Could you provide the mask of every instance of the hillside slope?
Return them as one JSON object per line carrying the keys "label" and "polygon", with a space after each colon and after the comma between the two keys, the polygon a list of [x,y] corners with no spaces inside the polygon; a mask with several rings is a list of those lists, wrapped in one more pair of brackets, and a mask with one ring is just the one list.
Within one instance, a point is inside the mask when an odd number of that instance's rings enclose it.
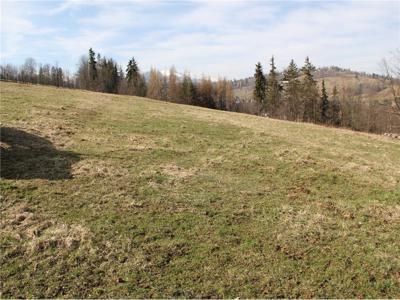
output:
{"label": "hillside slope", "polygon": [[[314,75],[320,87],[324,79],[327,88],[328,94],[331,95],[333,91],[334,86],[336,86],[341,94],[345,91],[347,97],[352,97],[357,96],[364,100],[370,100],[382,103],[386,101],[391,101],[392,95],[389,87],[385,86],[381,77],[374,77],[371,75],[348,71],[347,70],[335,71],[329,68],[323,68],[317,70]],[[254,82],[253,76],[248,78],[234,81],[234,95],[241,99],[249,101],[253,98]]]}
{"label": "hillside slope", "polygon": [[149,298],[184,297],[199,298],[302,297],[369,298],[400,297],[400,142],[390,138],[232,113],[162,102],[141,98],[9,83],[1,83],[1,152],[0,296],[5,298],[34,297],[128,297]]}

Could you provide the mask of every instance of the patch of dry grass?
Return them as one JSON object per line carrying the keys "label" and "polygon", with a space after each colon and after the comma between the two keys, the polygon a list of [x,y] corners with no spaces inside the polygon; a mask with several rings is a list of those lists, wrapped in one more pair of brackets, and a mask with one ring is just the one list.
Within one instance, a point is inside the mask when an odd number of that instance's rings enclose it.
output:
{"label": "patch of dry grass", "polygon": [[82,246],[80,245],[90,243],[90,232],[80,225],[72,225],[60,224],[56,221],[34,212],[24,203],[3,212],[0,224],[0,233],[2,237],[9,236],[18,241],[23,242],[19,251],[23,252],[27,257],[31,257],[50,248],[71,250]]}
{"label": "patch of dry grass", "polygon": [[400,141],[378,136],[306,124],[288,122],[132,97],[0,82],[1,91],[2,151],[0,243],[0,293],[4,298],[93,298],[97,297],[132,298],[280,298],[382,298],[399,296],[400,263],[398,254],[400,235]]}
{"label": "patch of dry grass", "polygon": [[87,176],[88,177],[106,177],[118,179],[116,178],[124,176],[129,172],[121,167],[116,167],[113,163],[97,159],[83,159],[72,166],[72,175],[75,177]]}

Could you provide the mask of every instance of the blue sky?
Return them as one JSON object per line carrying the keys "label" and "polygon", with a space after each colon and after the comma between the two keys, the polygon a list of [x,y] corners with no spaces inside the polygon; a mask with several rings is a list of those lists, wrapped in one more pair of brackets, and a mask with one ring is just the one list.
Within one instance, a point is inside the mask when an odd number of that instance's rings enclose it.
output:
{"label": "blue sky", "polygon": [[336,65],[361,71],[379,72],[379,61],[400,46],[400,1],[208,1],[63,1],[13,1],[1,0],[1,61],[20,64],[29,56],[40,62],[56,63],[73,72],[81,55],[86,54],[89,47],[102,54],[114,58],[125,67],[128,59],[134,56],[143,72],[153,67],[163,70],[173,65],[180,71],[190,71],[194,76],[209,75],[213,77],[241,78],[253,75],[255,62],[260,61],[266,66],[270,57],[274,55],[278,68],[283,69],[292,57],[300,66],[307,54],[317,66]]}

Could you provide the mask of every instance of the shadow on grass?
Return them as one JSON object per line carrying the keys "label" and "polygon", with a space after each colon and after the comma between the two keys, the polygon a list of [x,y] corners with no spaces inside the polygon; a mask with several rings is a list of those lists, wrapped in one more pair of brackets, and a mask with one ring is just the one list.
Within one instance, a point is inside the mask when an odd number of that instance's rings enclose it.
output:
{"label": "shadow on grass", "polygon": [[48,140],[39,136],[17,129],[9,127],[1,127],[0,131],[1,151],[1,164],[0,177],[6,179],[46,179],[51,180],[68,179],[72,179],[71,168],[72,164],[79,161],[79,156],[71,152],[57,150],[52,143]]}

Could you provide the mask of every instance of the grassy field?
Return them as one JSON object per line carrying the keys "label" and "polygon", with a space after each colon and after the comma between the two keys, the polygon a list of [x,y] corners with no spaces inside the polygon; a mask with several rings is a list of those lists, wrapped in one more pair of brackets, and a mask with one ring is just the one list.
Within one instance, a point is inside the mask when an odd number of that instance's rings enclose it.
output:
{"label": "grassy field", "polygon": [[140,98],[1,82],[1,152],[0,293],[1,298],[38,297],[132,297],[149,298],[190,297],[201,298],[300,297],[373,298],[400,297],[400,142],[390,138],[354,132],[167,103]]}

